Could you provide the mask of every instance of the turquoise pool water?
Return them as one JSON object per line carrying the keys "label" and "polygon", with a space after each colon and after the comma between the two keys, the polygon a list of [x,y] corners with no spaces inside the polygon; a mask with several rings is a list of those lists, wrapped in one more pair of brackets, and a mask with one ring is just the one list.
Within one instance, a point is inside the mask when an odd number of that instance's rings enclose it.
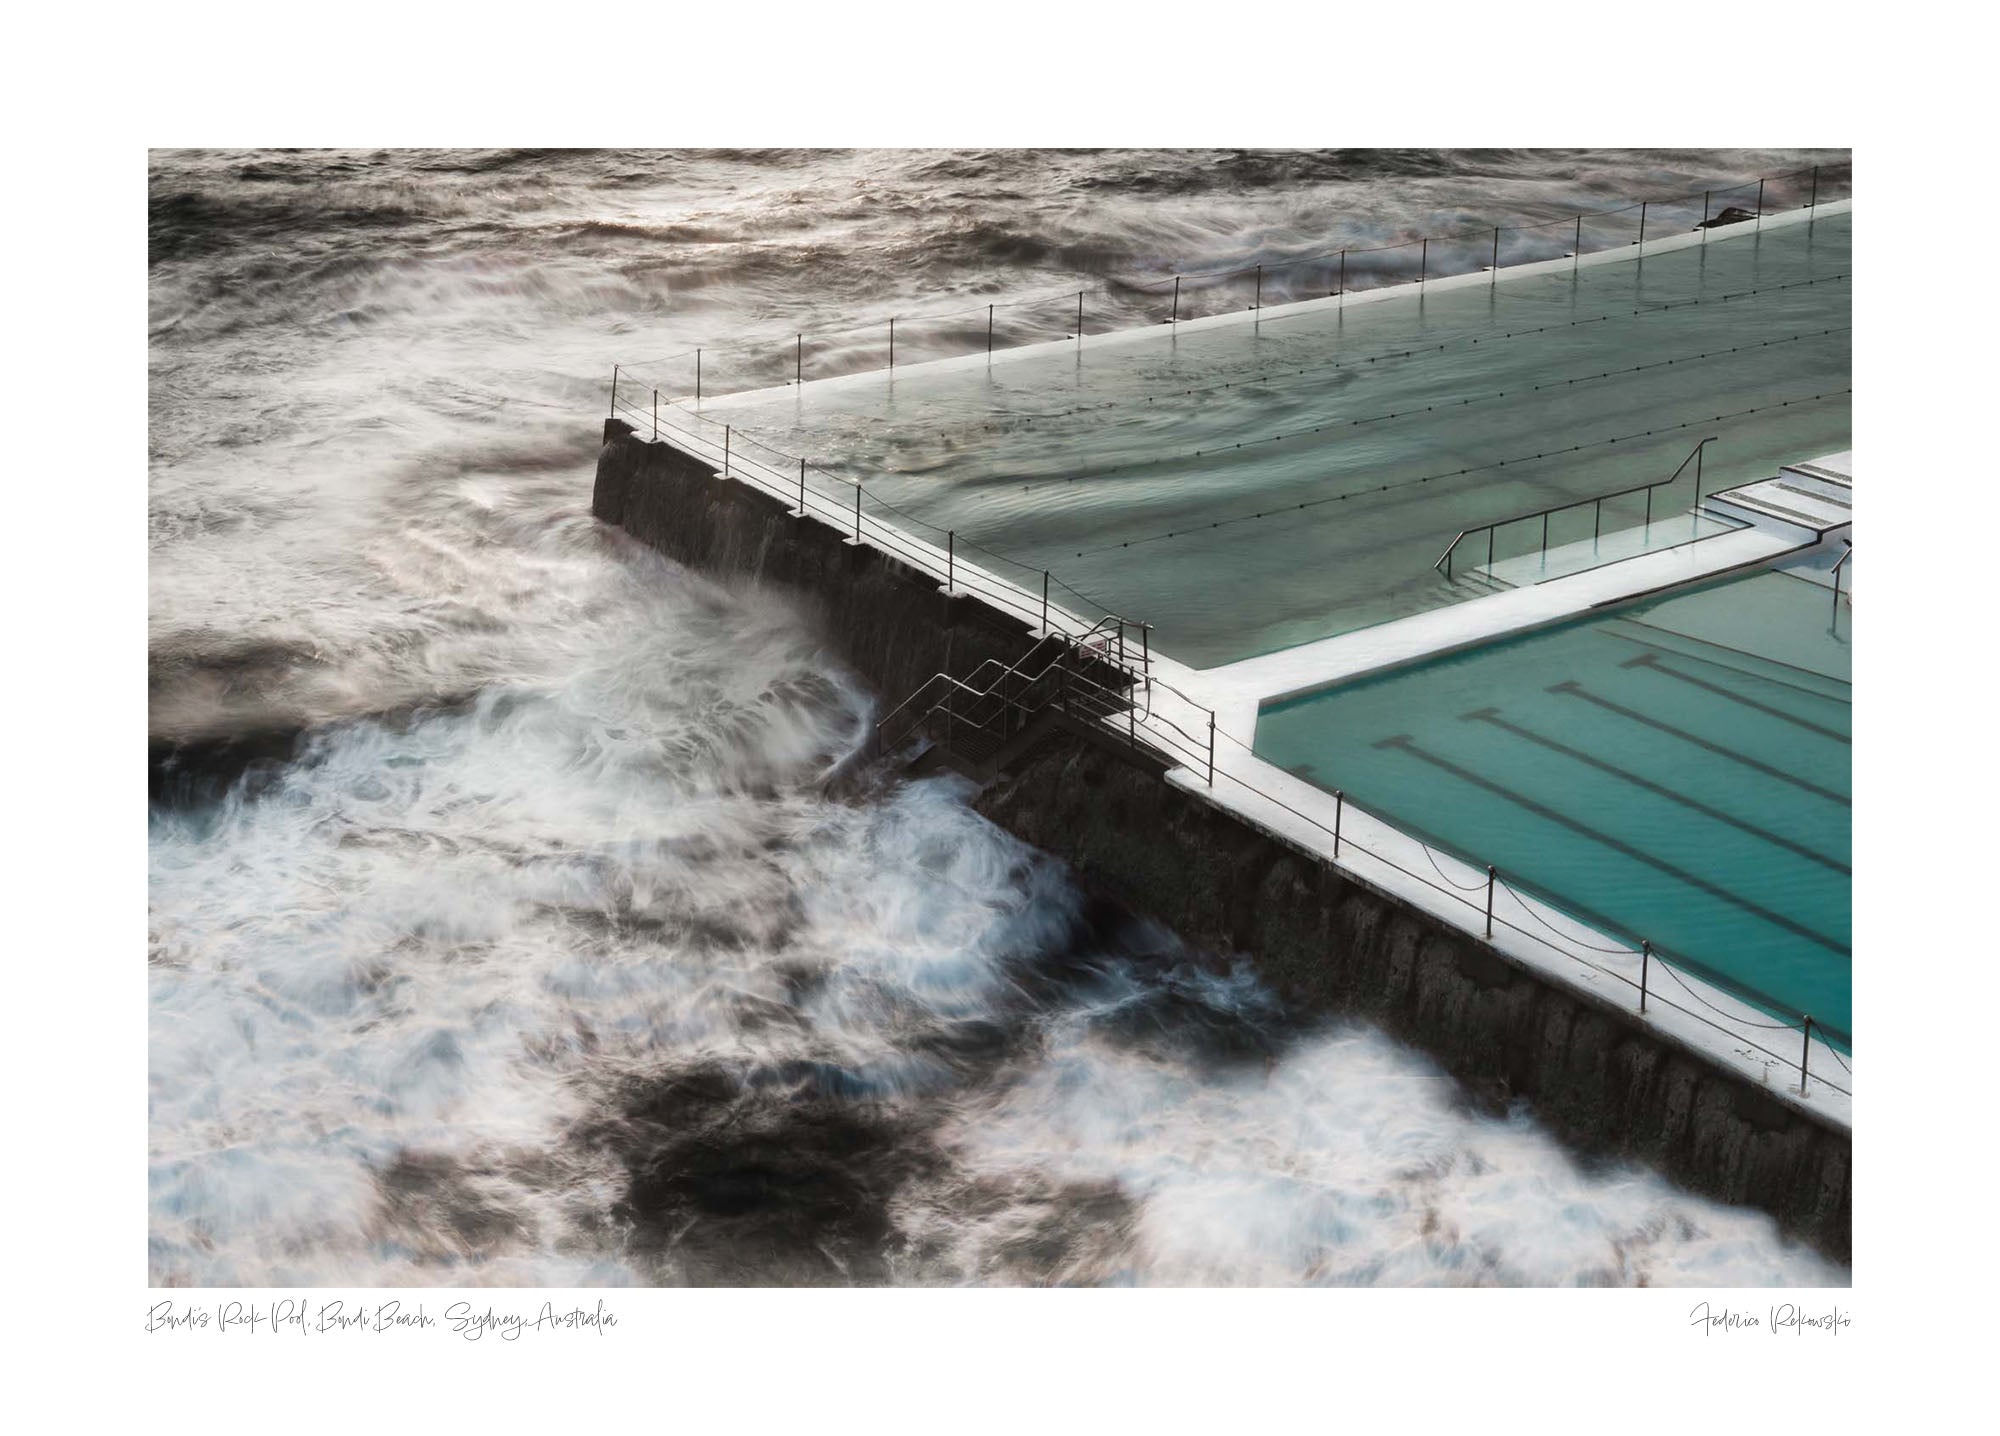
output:
{"label": "turquoise pool water", "polygon": [[1842,1043],[1851,1037],[1851,766],[1850,615],[1844,597],[1837,612],[1823,574],[1769,570],[1273,705],[1260,716],[1255,745],[1259,755],[1477,864],[1494,863],[1509,882],[1634,943],[1641,939],[1786,1019],[1808,1014]]}
{"label": "turquoise pool water", "polygon": [[[1431,566],[1459,529],[1669,476],[1702,436],[1719,436],[1706,453],[1706,488],[1768,477],[1785,460],[1849,447],[1851,220],[1838,216],[1757,234],[1720,232],[1708,246],[1478,287],[1273,317],[1262,322],[1057,349],[987,369],[913,369],[838,386],[743,396],[713,410],[712,439],[723,423],[851,481],[902,512],[877,516],[1019,560],[1023,570],[999,570],[1034,590],[1044,567],[1089,600],[1056,590],[1059,603],[1150,620],[1161,651],[1203,668],[1439,607],[1481,591],[1445,582]],[[1550,544],[1589,539],[1597,516],[1587,507],[1555,516]],[[1655,522],[1688,513],[1693,469],[1653,500]],[[1635,495],[1606,507],[1604,534],[1641,525],[1646,501]],[[1524,526],[1501,533],[1496,560],[1526,551],[1541,534]],[[835,512],[852,499],[830,490]]]}

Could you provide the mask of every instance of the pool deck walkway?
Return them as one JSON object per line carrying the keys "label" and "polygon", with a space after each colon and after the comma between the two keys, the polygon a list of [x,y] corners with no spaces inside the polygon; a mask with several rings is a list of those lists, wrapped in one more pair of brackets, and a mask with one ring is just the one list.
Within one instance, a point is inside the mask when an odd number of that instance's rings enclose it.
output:
{"label": "pool deck walkway", "polygon": [[[1631,1013],[1638,1006],[1642,953],[1499,880],[1493,887],[1492,926],[1487,933],[1488,874],[1266,761],[1252,750],[1262,704],[1572,619],[1602,608],[1817,549],[1843,547],[1852,521],[1822,526],[1739,504],[1732,511],[1744,528],[1465,601],[1450,607],[1215,668],[1199,671],[1157,654],[1150,661],[1154,684],[1140,726],[1155,729],[1162,747],[1182,751],[1215,714],[1212,777],[1207,765],[1174,767],[1166,780],[1217,804],[1274,835],[1452,925],[1485,936],[1498,951]],[[1818,1039],[1807,1044],[1810,1070],[1851,1090],[1812,1081],[1799,1091],[1797,1059],[1773,1060],[1773,1046],[1800,1042],[1796,1029],[1774,1032],[1770,1014],[1696,978],[1654,966],[1644,1021],[1695,1051],[1753,1075],[1778,1098],[1851,1130],[1852,1062]],[[1843,453],[1802,467],[1824,466],[1851,490],[1851,458]],[[1729,503],[1727,489],[1704,502]],[[1754,491],[1778,479],[1741,487]]]}

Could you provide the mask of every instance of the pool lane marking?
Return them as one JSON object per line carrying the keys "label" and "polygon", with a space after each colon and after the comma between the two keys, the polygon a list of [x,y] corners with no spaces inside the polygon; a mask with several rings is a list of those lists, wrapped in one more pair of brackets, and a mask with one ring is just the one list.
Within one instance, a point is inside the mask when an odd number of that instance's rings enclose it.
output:
{"label": "pool lane marking", "polygon": [[1658,653],[1643,653],[1621,663],[1620,668],[1645,667],[1717,695],[1728,700],[1756,710],[1851,747],[1850,736],[1777,707],[1763,703],[1691,674],[1684,673],[1661,662]]}
{"label": "pool lane marking", "polygon": [[1461,715],[1464,721],[1482,721],[1525,740],[1561,754],[1688,808],[1714,820],[1731,826],[1851,878],[1851,867],[1800,843],[1701,802],[1558,740],[1507,720],[1496,707],[1488,707]]}
{"label": "pool lane marking", "polygon": [[1852,807],[1850,797],[1820,786],[1785,770],[1761,761],[1593,693],[1573,679],[1548,686],[1547,692],[1576,697],[1636,722],[1663,732],[1845,807]]}
{"label": "pool lane marking", "polygon": [[1396,735],[1376,742],[1376,748],[1394,748],[1408,753],[1525,810],[1568,829],[1608,849],[1618,852],[1834,953],[1851,958],[1852,948],[1710,881],[1666,861],[1435,754],[1418,747],[1408,735]]}
{"label": "pool lane marking", "polygon": [[[1737,648],[1631,617],[1606,620],[1600,631],[1606,636],[1628,644],[1653,647],[1672,656],[1740,673],[1763,682],[1783,687],[1822,701],[1852,707],[1852,699],[1750,668],[1727,662],[1711,655],[1720,652],[1852,690],[1851,682],[1834,675]],[[1656,637],[1642,637],[1618,631],[1621,625],[1645,629]],[[1696,645],[1707,652],[1691,652],[1674,647],[1668,638]]]}

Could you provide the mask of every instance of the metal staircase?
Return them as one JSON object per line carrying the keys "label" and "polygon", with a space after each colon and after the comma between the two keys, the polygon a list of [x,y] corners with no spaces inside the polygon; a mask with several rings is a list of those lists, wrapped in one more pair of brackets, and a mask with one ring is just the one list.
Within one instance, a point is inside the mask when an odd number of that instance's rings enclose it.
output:
{"label": "metal staircase", "polygon": [[[876,723],[875,744],[878,757],[912,748],[912,766],[944,765],[982,780],[993,776],[1022,741],[1048,728],[1050,717],[1067,718],[1087,731],[1114,732],[1121,728],[1129,746],[1158,746],[1138,725],[1152,666],[1144,626],[1109,614],[1081,635],[1046,632],[1011,666],[989,659],[962,678],[939,671]],[[1133,629],[1140,632],[1143,645],[1136,649],[1126,640]]]}

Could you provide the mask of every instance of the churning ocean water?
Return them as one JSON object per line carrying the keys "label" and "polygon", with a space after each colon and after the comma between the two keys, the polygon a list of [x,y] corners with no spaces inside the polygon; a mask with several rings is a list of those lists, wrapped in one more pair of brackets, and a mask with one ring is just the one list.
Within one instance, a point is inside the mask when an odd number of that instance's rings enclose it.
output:
{"label": "churning ocean water", "polygon": [[756,338],[744,382],[781,379],[791,334],[989,302],[1118,274],[1221,267],[1474,223],[1524,221],[1813,163],[1807,152],[979,153],[392,152],[156,152],[150,171],[150,1275],[155,1284],[1036,1283],[1845,1284],[1847,1272],[1782,1239],[1769,1218],[1696,1200],[1646,1169],[1580,1160],[1521,1111],[1482,1108],[1427,1059],[1364,1024],[1287,1015],[1231,955],[1203,953],[1080,890],[1065,870],[979,818],[954,780],[903,781],[862,756],[876,703],[787,594],[715,584],[597,525],[587,507],[611,363]]}

